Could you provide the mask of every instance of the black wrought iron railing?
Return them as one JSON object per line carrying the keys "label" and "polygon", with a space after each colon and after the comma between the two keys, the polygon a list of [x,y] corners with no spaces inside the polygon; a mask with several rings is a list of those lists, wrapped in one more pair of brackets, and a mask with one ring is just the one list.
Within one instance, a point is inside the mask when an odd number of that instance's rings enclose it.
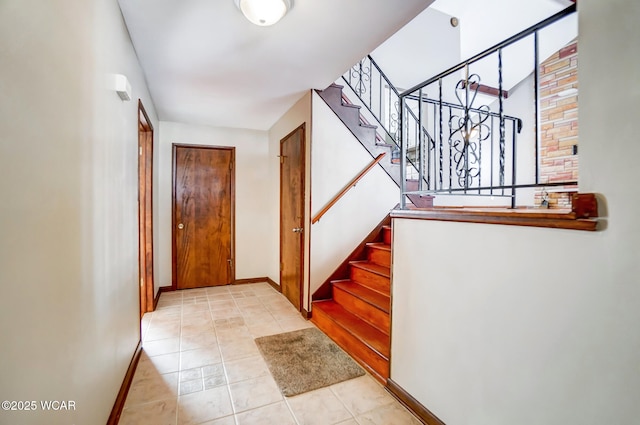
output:
{"label": "black wrought iron railing", "polygon": [[[395,142],[401,147],[400,162],[402,175],[407,177],[401,181],[401,208],[406,208],[406,194],[452,194],[484,196],[502,196],[511,198],[511,206],[516,207],[516,195],[518,190],[538,187],[576,185],[576,181],[549,182],[540,180],[540,141],[541,123],[539,91],[541,48],[541,32],[575,12],[577,7],[573,5],[549,18],[422,83],[397,95],[399,104],[397,124],[399,128],[393,133]],[[545,49],[549,50],[558,34],[556,30],[545,33]],[[523,116],[527,122],[525,138],[532,139],[523,144],[519,141],[523,128]],[[413,179],[418,181],[417,190],[408,182]],[[507,73],[504,68],[506,61],[512,68]],[[529,58],[522,52],[532,48]],[[364,81],[359,74],[356,87]]]}
{"label": "black wrought iron railing", "polygon": [[[372,57],[367,55],[345,73],[342,78],[356,96],[362,106],[366,107],[363,118],[366,123],[377,125],[379,130],[377,139],[379,143],[391,145],[394,149],[392,153],[392,161],[399,163],[400,149],[400,128],[399,124],[400,112],[400,93]],[[406,155],[407,169],[405,175],[410,179],[418,179],[419,170],[419,164],[415,149],[409,148]],[[410,110],[405,117],[406,125],[417,125],[418,117]],[[432,143],[436,143],[426,128],[422,128],[422,137]]]}

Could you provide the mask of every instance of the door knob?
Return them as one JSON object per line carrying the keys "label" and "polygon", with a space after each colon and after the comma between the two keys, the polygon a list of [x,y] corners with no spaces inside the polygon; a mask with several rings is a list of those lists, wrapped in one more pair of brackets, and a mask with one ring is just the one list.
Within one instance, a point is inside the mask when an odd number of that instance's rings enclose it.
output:
{"label": "door knob", "polygon": [[297,227],[299,228],[293,228],[292,231],[296,233],[301,233],[303,232],[303,228],[301,227]]}
{"label": "door knob", "polygon": [[178,229],[182,230],[184,228],[184,224],[182,223],[181,223],[177,225]]}

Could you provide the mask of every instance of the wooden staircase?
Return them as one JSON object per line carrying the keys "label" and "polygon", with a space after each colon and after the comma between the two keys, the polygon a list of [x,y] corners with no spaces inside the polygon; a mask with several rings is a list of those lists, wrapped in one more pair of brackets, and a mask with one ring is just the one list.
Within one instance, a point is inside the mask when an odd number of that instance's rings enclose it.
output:
{"label": "wooden staircase", "polygon": [[[361,106],[348,103],[346,98],[343,93],[344,86],[333,83],[324,90],[315,90],[319,95],[351,132],[367,151],[375,158],[381,153],[390,153],[392,149],[395,145],[384,142],[384,138],[379,136],[377,126],[368,124],[360,112]],[[400,167],[393,163],[391,154],[385,156],[379,164],[396,184],[400,187],[401,183]],[[408,195],[407,197],[416,207],[423,208],[433,207],[433,196],[429,195]],[[415,187],[407,190],[413,190],[417,189],[417,182],[415,182]],[[408,185],[411,186],[412,182],[408,180]]]}
{"label": "wooden staircase", "polygon": [[389,375],[390,339],[390,277],[391,255],[391,226],[384,225],[375,242],[365,243],[365,259],[348,261],[348,278],[331,281],[331,299],[317,300],[312,303],[312,321],[324,332],[380,381],[385,385]]}

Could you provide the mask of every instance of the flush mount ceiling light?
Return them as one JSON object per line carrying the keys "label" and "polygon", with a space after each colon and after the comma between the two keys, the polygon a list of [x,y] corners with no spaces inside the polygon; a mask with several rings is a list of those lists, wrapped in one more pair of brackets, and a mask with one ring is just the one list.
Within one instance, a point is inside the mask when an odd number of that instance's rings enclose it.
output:
{"label": "flush mount ceiling light", "polygon": [[292,7],[292,0],[234,0],[236,5],[242,12],[247,19],[255,25],[264,26],[269,26],[278,22]]}

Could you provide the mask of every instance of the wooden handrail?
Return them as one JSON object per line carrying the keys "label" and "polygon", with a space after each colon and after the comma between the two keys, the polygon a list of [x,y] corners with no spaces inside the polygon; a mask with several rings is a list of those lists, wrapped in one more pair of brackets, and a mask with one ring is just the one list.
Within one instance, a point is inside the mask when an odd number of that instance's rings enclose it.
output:
{"label": "wooden handrail", "polygon": [[364,169],[341,190],[332,200],[328,203],[314,216],[312,220],[312,225],[319,221],[324,214],[334,205],[353,187],[374,167],[379,163],[386,154],[387,153],[381,153]]}

